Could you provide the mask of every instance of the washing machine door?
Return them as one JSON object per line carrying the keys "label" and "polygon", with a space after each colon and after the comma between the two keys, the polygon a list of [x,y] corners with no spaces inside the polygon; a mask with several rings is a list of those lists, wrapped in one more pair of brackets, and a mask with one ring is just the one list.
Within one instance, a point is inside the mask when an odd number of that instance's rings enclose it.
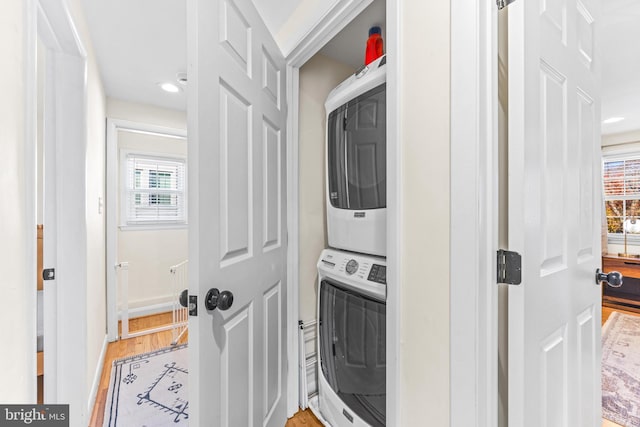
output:
{"label": "washing machine door", "polygon": [[320,286],[320,326],[319,333],[322,373],[333,390],[355,413],[372,426],[385,426],[386,390],[386,306],[384,302],[372,299],[353,290],[348,289],[324,279]]}

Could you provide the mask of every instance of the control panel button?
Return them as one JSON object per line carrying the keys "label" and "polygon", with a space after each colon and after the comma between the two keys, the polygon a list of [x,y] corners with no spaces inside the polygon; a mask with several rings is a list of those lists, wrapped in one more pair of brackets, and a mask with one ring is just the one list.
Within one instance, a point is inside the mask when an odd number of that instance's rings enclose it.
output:
{"label": "control panel button", "polygon": [[346,265],[346,273],[350,275],[355,274],[353,273],[357,272],[359,266],[358,262],[354,259],[350,259]]}

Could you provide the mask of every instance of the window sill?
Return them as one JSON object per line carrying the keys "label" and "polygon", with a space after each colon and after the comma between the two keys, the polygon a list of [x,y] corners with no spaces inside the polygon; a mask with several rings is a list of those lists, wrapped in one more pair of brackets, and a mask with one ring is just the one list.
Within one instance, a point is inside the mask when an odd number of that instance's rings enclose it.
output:
{"label": "window sill", "polygon": [[120,225],[119,228],[122,231],[148,231],[161,230],[188,229],[188,224],[159,223],[154,223],[152,224],[140,224],[124,225]]}

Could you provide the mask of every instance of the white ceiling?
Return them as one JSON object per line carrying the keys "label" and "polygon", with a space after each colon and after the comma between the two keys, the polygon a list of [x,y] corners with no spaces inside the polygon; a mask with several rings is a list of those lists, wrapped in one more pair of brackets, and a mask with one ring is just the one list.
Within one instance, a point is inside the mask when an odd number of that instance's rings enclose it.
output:
{"label": "white ceiling", "polygon": [[[158,83],[176,80],[176,73],[186,71],[186,0],[83,0],[86,16],[106,93],[110,97],[180,110],[186,110],[186,91],[171,95],[159,89]],[[601,27],[602,41],[602,119],[618,115],[626,118],[622,122],[602,125],[602,134],[612,134],[640,129],[640,0],[605,0]],[[385,37],[385,0],[376,0],[347,27],[322,49],[321,53],[356,68],[363,64],[364,50],[369,28],[374,25],[381,25]],[[273,34],[278,34],[300,7],[318,0],[278,0],[278,8],[273,8],[273,0],[253,0]]]}
{"label": "white ceiling", "polygon": [[279,31],[287,22],[289,18],[294,14],[297,8],[308,0],[277,0],[278,2],[277,7],[274,7],[273,0],[252,0],[256,8],[259,12],[265,23],[273,35],[275,36]]}
{"label": "white ceiling", "polygon": [[[186,111],[186,90],[176,94],[164,92],[158,87],[159,83],[169,81],[176,82],[176,74],[186,71],[187,58],[186,49],[186,0],[82,0],[99,68],[107,96],[114,98]],[[376,0],[326,46],[321,53],[357,68],[363,63],[364,52],[369,26],[380,25],[385,36],[385,0]],[[274,34],[283,33],[282,27],[291,28],[291,17],[303,9],[307,12],[326,6],[325,0],[278,0],[278,7],[273,7],[273,0],[253,0],[270,30]]]}
{"label": "white ceiling", "polygon": [[626,118],[622,122],[611,124],[602,124],[602,134],[611,134],[632,131],[640,129],[640,2],[636,0],[604,0],[603,4],[602,45],[602,119],[616,116]]}
{"label": "white ceiling", "polygon": [[186,110],[186,91],[173,94],[162,91],[157,84],[168,81],[176,82],[176,73],[186,71],[187,58],[186,23],[186,0],[82,0],[102,79],[107,96],[114,98],[154,105],[179,110]]}

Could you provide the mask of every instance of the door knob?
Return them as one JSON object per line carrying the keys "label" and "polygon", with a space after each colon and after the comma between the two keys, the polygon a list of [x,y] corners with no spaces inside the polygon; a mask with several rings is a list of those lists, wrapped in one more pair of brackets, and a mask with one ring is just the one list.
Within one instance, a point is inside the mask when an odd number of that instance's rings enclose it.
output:
{"label": "door knob", "polygon": [[205,306],[207,310],[214,310],[217,308],[224,311],[228,309],[232,306],[234,297],[230,291],[224,291],[220,292],[217,288],[211,288],[207,293],[205,297]]}
{"label": "door knob", "polygon": [[617,288],[622,286],[623,282],[623,278],[622,274],[616,271],[613,271],[609,273],[604,273],[598,268],[596,271],[596,279],[595,277],[596,284],[600,284],[603,282],[607,283],[611,287]]}
{"label": "door knob", "polygon": [[188,308],[188,289],[184,289],[181,293],[179,297],[179,301],[180,305],[186,308],[187,306]]}

